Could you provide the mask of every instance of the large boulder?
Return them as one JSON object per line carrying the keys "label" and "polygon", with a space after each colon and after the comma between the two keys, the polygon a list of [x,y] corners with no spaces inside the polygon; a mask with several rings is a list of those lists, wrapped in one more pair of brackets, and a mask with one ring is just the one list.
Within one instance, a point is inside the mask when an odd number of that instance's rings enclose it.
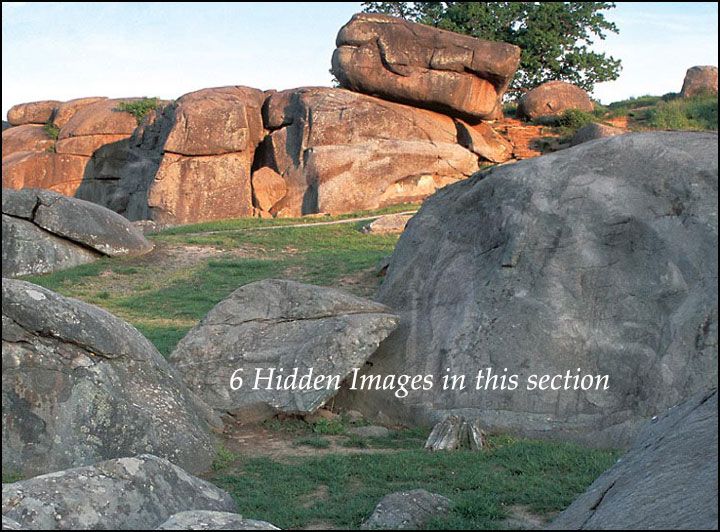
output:
{"label": "large boulder", "polygon": [[34,188],[50,190],[73,197],[84,181],[89,157],[56,153],[49,151],[22,151],[9,154],[2,159],[2,188],[18,190],[24,188]]}
{"label": "large boulder", "polygon": [[175,514],[162,524],[155,529],[158,530],[281,530],[268,522],[244,518],[242,515],[234,513],[203,510],[195,510],[191,511],[186,511]]}
{"label": "large boulder", "polygon": [[698,395],[668,411],[648,424],[630,451],[616,464],[602,475],[577,499],[550,524],[552,530],[595,530],[599,529],[718,530],[718,409],[717,390]]}
{"label": "large boulder", "polygon": [[166,460],[149,454],[110,460],[91,465],[48,474],[9,484],[2,484],[2,515],[28,529],[44,530],[151,530],[159,526],[176,513],[190,509],[223,512],[232,512],[236,509],[234,501],[228,493],[201,479],[193,476]]}
{"label": "large boulder", "polygon": [[15,126],[30,124],[44,124],[50,121],[56,108],[61,102],[52,100],[46,101],[39,101],[19,104],[12,107],[8,110],[7,115],[8,121],[10,125]]}
{"label": "large boulder", "polygon": [[340,89],[318,88],[305,88],[271,94],[264,107],[265,126],[272,131],[263,144],[257,165],[271,168],[286,181],[287,193],[269,209],[273,215],[295,215],[322,212],[340,213],[376,208],[395,203],[420,200],[441,187],[471,175],[478,167],[478,155],[458,144],[457,125],[453,119],[433,112],[394,103]]}
{"label": "large boulder", "polygon": [[25,189],[19,191],[3,190],[2,201],[2,260],[3,276],[14,276],[44,273],[64,269],[95,260],[102,255],[107,256],[139,255],[149,252],[154,246],[128,220],[104,207],[85,201],[67,197],[47,190]]}
{"label": "large boulder", "polygon": [[718,95],[718,68],[715,66],[695,66],[688,69],[686,73],[681,91],[681,96],[687,98],[702,95]]}
{"label": "large boulder", "polygon": [[[596,445],[616,447],[630,444],[643,420],[698,391],[717,385],[717,276],[718,138],[716,133],[656,132],[624,135],[595,141],[545,156],[495,168],[447,188],[428,199],[407,226],[393,254],[377,299],[401,314],[401,324],[370,360],[373,374],[417,373],[435,375],[436,380],[448,372],[467,375],[466,389],[449,393],[439,386],[398,399],[391,392],[349,393],[342,400],[372,416],[380,412],[397,421],[433,424],[451,413],[480,419],[484,427],[538,437],[572,439]],[[566,372],[570,373],[569,389],[526,390],[527,379],[533,375],[564,375],[557,386],[564,386]],[[600,380],[587,381],[586,389],[574,389],[574,375],[608,376],[608,390]],[[501,388],[500,376],[518,374],[518,389]],[[478,370],[484,370],[481,390],[474,389]],[[488,379],[488,367],[497,378],[496,390]]]}
{"label": "large boulder", "polygon": [[102,460],[149,452],[168,459],[190,471],[199,472],[208,469],[215,454],[207,420],[213,420],[206,406],[188,391],[177,374],[149,341],[130,325],[97,307],[61,296],[44,288],[23,281],[2,279],[2,466],[5,473],[17,472],[26,476],[91,464]]}
{"label": "large boulder", "polygon": [[342,87],[391,100],[431,109],[451,115],[476,121],[495,117],[503,95],[514,75],[520,60],[520,48],[506,43],[486,41],[384,15],[363,13],[355,15],[339,32],[332,61],[332,71]]}
{"label": "large boulder", "polygon": [[45,129],[45,126],[33,124],[29,124],[10,128],[2,132],[2,158],[18,152],[44,152],[52,149],[55,143]]}
{"label": "large boulder", "polygon": [[545,117],[555,117],[561,115],[566,111],[573,109],[588,112],[593,112],[594,105],[588,94],[582,89],[572,84],[561,81],[549,81],[525,93],[520,99],[518,110],[518,115],[529,120],[534,120]]}
{"label": "large boulder", "polygon": [[[327,379],[317,389],[300,387],[301,377],[312,370],[311,382],[318,376],[339,376],[340,382],[355,368],[363,365],[380,343],[397,326],[397,318],[383,305],[335,289],[282,280],[266,280],[248,284],[238,289],[212,309],[202,321],[183,338],[169,358],[170,362],[178,370],[189,387],[217,411],[234,413],[253,410],[260,404],[288,413],[312,413],[338,392],[336,384]],[[256,377],[285,376],[291,375],[297,367],[296,389],[267,389],[268,380],[256,381]],[[242,379],[243,385],[233,380],[234,376]]]}

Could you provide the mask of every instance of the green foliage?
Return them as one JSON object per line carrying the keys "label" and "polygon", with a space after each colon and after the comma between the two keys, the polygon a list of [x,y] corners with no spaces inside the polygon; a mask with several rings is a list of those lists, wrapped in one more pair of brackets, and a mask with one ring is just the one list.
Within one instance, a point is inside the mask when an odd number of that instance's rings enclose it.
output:
{"label": "green foliage", "polygon": [[342,434],[346,432],[346,428],[344,424],[340,420],[336,420],[318,419],[313,425],[313,432],[318,434],[331,435],[335,435]]}
{"label": "green foliage", "polygon": [[536,515],[547,517],[564,508],[602,472],[614,463],[617,454],[609,451],[593,450],[574,445],[496,437],[491,439],[489,450],[478,453],[463,451],[448,453],[430,453],[418,448],[394,452],[338,454],[310,457],[285,457],[281,462],[268,458],[244,457],[233,474],[222,473],[212,480],[231,493],[246,517],[267,520],[282,528],[303,528],[321,522],[324,528],[357,528],[383,496],[390,492],[422,488],[448,497],[455,503],[450,516],[433,522],[429,528],[470,529],[494,529],[502,527],[510,506],[521,505]]}
{"label": "green foliage", "polygon": [[680,98],[668,101],[660,101],[648,114],[648,126],[653,129],[686,130],[718,130],[718,101],[716,96],[710,95],[686,99]]}
{"label": "green foliage", "polygon": [[16,471],[8,473],[3,472],[2,477],[2,484],[9,484],[23,480],[22,474]]}
{"label": "green foliage", "polygon": [[53,140],[57,140],[60,132],[60,128],[55,125],[52,121],[48,121],[43,127],[44,132]]}
{"label": "green foliage", "polygon": [[363,2],[364,11],[385,13],[483,39],[506,42],[519,46],[522,50],[521,63],[511,87],[515,89],[531,88],[549,80],[561,80],[573,83],[591,92],[596,83],[618,79],[621,68],[621,61],[607,55],[590,50],[595,39],[605,40],[607,33],[619,33],[616,25],[606,19],[604,12],[616,6],[610,2]]}
{"label": "green foliage", "polygon": [[568,109],[558,118],[558,124],[560,127],[575,131],[588,124],[596,121],[596,118],[594,114],[576,109]]}
{"label": "green foliage", "polygon": [[211,466],[213,471],[219,471],[228,467],[232,464],[239,459],[239,455],[234,453],[223,446],[219,446],[216,456]]}
{"label": "green foliage", "polygon": [[158,98],[144,98],[137,100],[122,102],[120,102],[116,108],[116,111],[131,113],[136,119],[139,126],[147,114],[152,111],[158,109],[159,105]]}

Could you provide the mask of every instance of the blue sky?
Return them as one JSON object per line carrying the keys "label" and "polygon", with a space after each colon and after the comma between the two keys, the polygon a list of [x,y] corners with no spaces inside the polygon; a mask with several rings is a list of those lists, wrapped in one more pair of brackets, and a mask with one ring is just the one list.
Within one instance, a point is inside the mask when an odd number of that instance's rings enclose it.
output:
{"label": "blue sky", "polygon": [[[2,2],[2,115],[15,103],[44,99],[66,100],[77,97],[101,95],[114,97],[145,96],[172,98],[200,88],[226,85],[247,85],[264,89],[330,84],[329,66],[337,31],[361,5],[354,2],[318,3],[177,3],[40,3]],[[597,86],[595,96],[605,103],[633,96],[679,92],[686,68],[700,64],[718,64],[718,12],[717,3],[622,3],[607,16],[618,24],[621,33],[598,44],[598,48],[622,59],[624,68],[619,80]]]}

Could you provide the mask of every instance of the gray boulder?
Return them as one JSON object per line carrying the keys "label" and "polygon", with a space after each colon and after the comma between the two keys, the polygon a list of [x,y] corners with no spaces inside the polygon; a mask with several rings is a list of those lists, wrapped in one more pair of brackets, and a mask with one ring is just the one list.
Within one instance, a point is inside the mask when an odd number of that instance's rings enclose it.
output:
{"label": "gray boulder", "polygon": [[68,197],[47,190],[26,189],[22,190],[2,190],[2,263],[3,275],[10,276],[45,273],[71,267],[92,261],[102,256],[140,255],[149,252],[154,246],[127,219],[101,206],[85,201]]}
{"label": "gray boulder", "polygon": [[616,464],[595,481],[585,493],[551,523],[550,528],[554,530],[601,529],[718,529],[718,409],[717,390],[699,395],[671,409],[648,424],[630,451]]}
{"label": "gray boulder", "polygon": [[17,522],[4,516],[2,518],[2,530],[23,530],[24,528]]}
{"label": "gray boulder", "polygon": [[[394,422],[434,424],[450,414],[479,419],[486,429],[509,431],[533,437],[572,439],[600,446],[630,446],[644,420],[695,393],[717,385],[717,278],[718,138],[716,133],[656,132],[623,135],[584,144],[560,152],[495,168],[438,192],[423,205],[399,240],[377,299],[401,314],[401,324],[370,359],[372,374],[434,374],[437,382],[446,371],[468,375],[465,389],[450,393],[439,386],[398,399],[391,392],[347,393],[335,404],[361,410],[372,419],[380,410]],[[570,371],[569,390],[525,390],[530,375],[563,375]],[[518,389],[493,387],[486,374],[489,367],[495,376],[518,374]],[[578,367],[581,375],[608,376],[608,390],[595,378],[591,389],[573,389]],[[481,369],[485,372],[479,391],[474,380]]]}
{"label": "gray boulder", "polygon": [[256,520],[247,519],[240,515],[235,513],[200,510],[186,511],[175,514],[157,528],[155,530],[281,530],[268,522]]}
{"label": "gray boulder", "polygon": [[[356,367],[362,366],[370,356],[397,325],[397,317],[385,306],[332,288],[313,286],[285,280],[266,280],[242,286],[213,308],[203,320],[186,335],[169,358],[190,388],[217,411],[238,413],[261,404],[289,413],[312,413],[337,393],[335,384],[325,380],[317,390],[301,388],[301,377],[312,371],[311,382],[318,376],[339,376],[340,382]],[[257,367],[261,377],[270,377],[270,370],[274,370],[273,377],[288,376],[298,367],[297,388],[286,390],[266,389],[267,381],[258,381],[262,389],[254,390]],[[243,387],[237,390],[231,390],[231,379],[234,374],[243,379]]]}
{"label": "gray boulder", "polygon": [[361,529],[367,530],[378,529],[407,529],[416,530],[421,528],[434,518],[447,515],[450,511],[453,502],[443,496],[420,489],[410,491],[400,492],[387,495],[378,503],[370,517],[361,525]]}
{"label": "gray boulder", "polygon": [[2,467],[4,472],[17,472],[29,476],[95,463],[102,460],[148,452],[161,456],[193,472],[207,470],[215,455],[213,442],[203,409],[208,409],[188,391],[179,377],[153,345],[129,324],[94,306],[61,296],[44,288],[23,281],[2,279]]}
{"label": "gray boulder", "polygon": [[574,146],[593,140],[624,134],[626,130],[609,125],[592,122],[578,129],[571,139],[569,145]]}
{"label": "gray boulder", "polygon": [[153,529],[178,512],[190,509],[235,512],[235,503],[229,494],[207,482],[191,475],[166,460],[147,454],[139,456],[110,460],[93,465],[44,475],[10,484],[4,484],[2,490],[2,512],[4,517],[14,520],[22,526],[31,529],[56,530],[134,530]]}

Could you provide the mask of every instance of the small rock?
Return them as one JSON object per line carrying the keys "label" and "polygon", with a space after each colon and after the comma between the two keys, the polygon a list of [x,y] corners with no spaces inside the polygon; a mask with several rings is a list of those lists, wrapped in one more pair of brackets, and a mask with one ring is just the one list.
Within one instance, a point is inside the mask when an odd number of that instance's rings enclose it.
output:
{"label": "small rock", "polygon": [[475,451],[482,449],[484,446],[484,434],[480,428],[479,420],[468,422],[461,416],[451,415],[441,422],[436,424],[426,442],[425,449],[432,451],[468,449]]}
{"label": "small rock", "polygon": [[419,489],[410,491],[398,492],[387,495],[378,503],[370,517],[361,525],[361,529],[418,529],[424,526],[430,519],[448,514],[453,502],[443,496],[431,493],[425,490]]}
{"label": "small rock", "polygon": [[365,426],[359,427],[350,428],[347,432],[352,435],[367,438],[382,438],[386,437],[390,435],[390,430],[384,427],[380,426]]}
{"label": "small rock", "polygon": [[593,140],[615,136],[625,133],[623,129],[603,124],[595,123],[590,123],[578,129],[571,139],[570,146],[575,146],[579,144]]}
{"label": "small rock", "polygon": [[362,232],[368,234],[398,234],[403,232],[408,221],[412,218],[412,214],[391,214],[382,216],[363,227]]}
{"label": "small rock", "polygon": [[193,510],[189,511],[180,512],[172,516],[155,530],[281,530],[271,524],[264,521],[243,518],[243,516],[235,513],[212,511]]}

